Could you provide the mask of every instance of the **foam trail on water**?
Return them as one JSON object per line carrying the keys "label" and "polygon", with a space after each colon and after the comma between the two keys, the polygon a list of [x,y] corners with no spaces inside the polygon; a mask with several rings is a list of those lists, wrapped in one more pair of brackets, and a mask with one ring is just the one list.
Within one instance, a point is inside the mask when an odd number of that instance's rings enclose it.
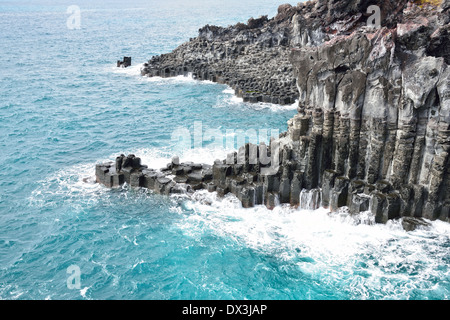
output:
{"label": "foam trail on water", "polygon": [[141,64],[133,65],[130,66],[126,68],[118,67],[117,66],[111,67],[113,73],[121,74],[129,76],[133,76],[133,77],[137,76],[141,76],[141,67],[142,69],[144,65],[142,62]]}

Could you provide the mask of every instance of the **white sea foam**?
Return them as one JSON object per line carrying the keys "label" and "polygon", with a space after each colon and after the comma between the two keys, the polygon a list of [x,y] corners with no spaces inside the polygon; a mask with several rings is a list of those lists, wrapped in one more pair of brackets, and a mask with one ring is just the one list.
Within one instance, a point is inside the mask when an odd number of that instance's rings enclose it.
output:
{"label": "white sea foam", "polygon": [[[217,84],[213,82],[208,80],[203,80],[201,81],[193,78],[192,75],[193,74],[189,74],[185,76],[184,75],[180,75],[173,77],[164,78],[159,76],[147,77],[149,76],[143,76],[140,78],[144,81],[150,82],[157,85],[161,85],[174,84],[181,83],[196,84],[211,85],[215,85]],[[140,71],[139,74],[140,76]]]}
{"label": "white sea foam", "polygon": [[223,89],[223,93],[228,94],[235,95],[235,91],[230,87],[226,88],[224,91]]}
{"label": "white sea foam", "polygon": [[[144,62],[139,64],[130,66],[126,68],[119,68],[115,65],[109,69],[114,73],[134,77],[138,77],[143,81],[151,82],[155,84],[159,84],[163,85],[169,83],[199,83],[199,81],[194,79],[190,73],[188,76],[181,75],[173,77],[165,78],[157,76],[153,77],[141,76],[141,70],[144,66]],[[207,84],[211,84],[214,82],[208,81],[201,81],[203,83]]]}
{"label": "white sea foam", "polygon": [[[308,275],[315,280],[335,286],[339,284],[353,296],[361,299],[368,298],[407,299],[418,292],[448,290],[442,287],[450,277],[450,271],[448,267],[448,247],[450,243],[450,224],[439,221],[431,222],[431,227],[419,229],[412,232],[406,232],[402,229],[400,221],[390,221],[387,225],[371,224],[372,217],[366,213],[361,213],[356,219],[345,211],[331,214],[326,209],[310,210],[300,210],[284,205],[276,207],[272,212],[262,205],[245,210],[234,195],[228,195],[222,199],[215,193],[199,191],[194,194],[193,198],[174,203],[171,213],[180,215],[178,226],[186,235],[200,240],[205,232],[212,232],[238,245],[247,247],[268,254],[293,265],[301,272]],[[41,187],[35,190],[31,197],[31,202],[41,206],[53,206],[47,199],[57,194],[74,203],[73,208],[83,210],[79,200],[95,202],[106,195],[108,189],[93,183],[95,163],[88,163],[62,169],[41,182]],[[170,150],[154,148],[137,150],[135,154],[142,158],[142,162],[152,168],[163,168],[170,160],[174,153]],[[228,150],[210,150],[206,148],[199,150],[187,150],[179,155],[182,162],[187,160],[203,163],[212,163],[216,158],[223,159]],[[113,160],[119,152],[99,162]],[[135,245],[139,244],[135,237],[127,239]],[[436,285],[433,279],[445,279]]]}
{"label": "white sea foam", "polygon": [[88,299],[86,296],[87,291],[91,288],[90,287],[86,287],[82,289],[80,289],[80,294],[84,299]]}
{"label": "white sea foam", "polygon": [[[97,202],[100,198],[105,196],[106,188],[95,182],[95,163],[90,162],[67,167],[61,169],[39,182],[39,187],[33,191],[29,199],[31,205],[42,207],[50,207],[57,206],[56,202],[47,200],[55,196],[59,196],[69,200],[72,199],[76,200],[85,197],[85,200],[93,203]],[[205,148],[187,149],[180,152],[175,152],[165,148],[144,148],[136,150],[121,150],[105,158],[98,161],[97,163],[104,163],[112,161],[120,154],[134,154],[141,159],[141,163],[146,165],[150,168],[158,170],[165,167],[171,160],[174,155],[178,155],[182,162],[191,161],[197,163],[213,164],[216,159],[225,159],[228,152],[233,151],[222,148]]]}
{"label": "white sea foam", "polygon": [[442,266],[448,256],[450,225],[440,221],[432,222],[432,228],[407,232],[402,229],[400,221],[392,221],[386,225],[371,225],[360,223],[355,223],[355,219],[344,212],[333,214],[322,208],[314,211],[293,209],[287,206],[280,206],[271,211],[262,206],[244,210],[235,197],[231,195],[219,200],[215,194],[199,190],[194,197],[195,201],[189,201],[185,207],[194,212],[179,224],[186,234],[198,239],[206,232],[212,232],[247,247],[273,255],[282,260],[291,261],[304,273],[319,281],[334,283],[342,283],[353,296],[363,299],[379,294],[379,298],[396,299],[409,299],[414,290],[430,290],[431,281],[426,281],[435,277],[442,279],[449,279],[450,273],[448,266]]}
{"label": "white sea foam", "polygon": [[227,87],[226,89],[222,91],[222,95],[218,97],[218,101],[214,107],[217,108],[229,107],[231,105],[244,105],[248,108],[258,110],[270,109],[273,112],[280,112],[292,110],[296,110],[298,104],[298,100],[294,103],[290,105],[281,105],[269,103],[260,102],[256,103],[252,103],[244,102],[243,99],[236,96],[234,91],[231,87]]}
{"label": "white sea foam", "polygon": [[141,76],[141,68],[143,68],[143,63],[140,64],[132,65],[126,68],[119,67],[115,66],[111,67],[111,71],[114,73],[121,74],[134,77],[139,76]]}
{"label": "white sea foam", "polygon": [[95,183],[95,163],[85,163],[61,169],[43,180],[39,181],[40,186],[33,191],[29,199],[30,204],[41,207],[52,207],[57,206],[57,203],[53,201],[47,201],[54,196],[59,196],[67,199],[83,197],[87,195],[89,196],[89,201],[97,201],[102,189],[100,185]]}
{"label": "white sea foam", "polygon": [[[156,76],[154,77],[141,76],[141,69],[143,68],[143,64],[139,64],[124,68],[118,68],[115,66],[111,68],[114,73],[135,77],[139,77],[143,81],[151,82],[155,85],[163,85],[181,83],[185,83],[209,85],[218,85],[218,84],[208,80],[197,80],[192,77],[192,73],[185,76],[181,75],[173,77],[165,78]],[[242,98],[237,97],[234,91],[231,87],[227,86],[227,88],[223,90],[222,95],[218,96],[217,103],[212,107],[217,108],[229,107],[231,105],[244,105],[248,108],[259,110],[269,109],[274,112],[280,112],[292,110],[296,110],[298,104],[298,100],[294,103],[290,105],[281,105],[261,102],[257,103],[244,103]]]}
{"label": "white sea foam", "polygon": [[151,77],[144,76],[142,77],[144,81],[148,81],[148,82],[164,84],[173,83],[197,83],[198,81],[194,79],[190,76],[188,76],[178,75],[180,76],[165,78],[157,76]]}

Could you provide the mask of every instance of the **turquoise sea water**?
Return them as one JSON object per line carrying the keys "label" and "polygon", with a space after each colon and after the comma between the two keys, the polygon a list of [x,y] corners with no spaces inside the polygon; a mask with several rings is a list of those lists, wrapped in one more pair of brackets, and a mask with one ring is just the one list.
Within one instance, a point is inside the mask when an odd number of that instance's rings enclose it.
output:
{"label": "turquoise sea water", "polygon": [[[184,148],[170,139],[176,127],[192,130],[194,123],[201,121],[203,128],[226,130],[269,129],[287,130],[286,121],[295,114],[295,107],[279,107],[271,105],[248,105],[235,98],[227,86],[178,77],[173,79],[146,79],[139,76],[139,65],[154,55],[169,52],[191,37],[205,24],[228,25],[264,14],[274,16],[280,1],[235,1],[199,0],[191,1],[73,1],[0,1],[0,54],[2,61],[0,74],[0,298],[5,299],[448,299],[450,292],[450,226],[442,222],[434,222],[430,229],[405,233],[396,221],[387,225],[356,224],[346,213],[329,215],[326,210],[307,211],[280,207],[271,212],[263,207],[243,210],[233,197],[219,199],[205,191],[197,193],[194,200],[156,196],[143,190],[107,189],[92,183],[96,163],[113,159],[120,153],[134,153],[151,167],[163,167],[175,153],[183,159],[211,163],[217,158],[224,158],[227,150],[205,143],[201,149]],[[81,30],[67,29],[67,7],[76,4],[81,8]],[[81,289],[70,289],[67,285],[67,267],[77,265],[81,272]],[[126,55],[133,56],[133,67],[126,69],[116,69],[114,61]]]}

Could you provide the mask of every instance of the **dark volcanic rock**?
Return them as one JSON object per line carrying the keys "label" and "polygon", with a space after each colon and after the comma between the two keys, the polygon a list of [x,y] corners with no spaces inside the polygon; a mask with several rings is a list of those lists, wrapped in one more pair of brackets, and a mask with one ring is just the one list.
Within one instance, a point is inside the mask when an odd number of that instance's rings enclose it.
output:
{"label": "dark volcanic rock", "polygon": [[199,36],[180,46],[171,53],[153,57],[141,71],[141,75],[150,76],[171,77],[181,75],[186,76],[190,75],[199,80],[207,80],[227,84],[235,90],[236,94],[247,102],[274,102],[278,104],[293,104],[298,96],[292,65],[289,60],[291,33],[291,26],[290,21],[296,12],[296,8],[289,5],[284,5],[279,8],[279,15],[269,20],[266,15],[256,19],[250,18],[246,24],[239,23],[228,28],[207,25],[199,30]]}
{"label": "dark volcanic rock", "polygon": [[[410,230],[425,223],[421,218],[449,220],[450,202],[450,93],[449,42],[450,0],[442,0],[440,7],[415,1],[371,0],[315,0],[293,6],[281,5],[275,18],[262,17],[229,27],[206,26],[200,30],[199,36],[168,54],[152,58],[143,70],[143,75],[168,77],[191,73],[198,79],[226,83],[233,86],[237,95],[251,102],[266,101],[287,104],[299,99],[298,113],[288,123],[288,130],[268,146],[247,144],[228,156],[226,160],[218,160],[211,166],[180,162],[176,156],[163,171],[152,171],[141,165],[139,157],[122,155],[113,162],[96,166],[96,181],[112,188],[126,183],[138,187],[142,186],[163,194],[207,188],[221,196],[232,191],[246,207],[263,204],[272,209],[279,204],[301,205],[300,197],[312,189],[321,191],[322,205],[333,211],[346,206],[352,214],[370,210],[378,224],[400,218],[405,229]],[[367,26],[369,4],[381,8],[381,25],[378,29]],[[260,158],[257,164],[251,163],[252,153]],[[264,153],[271,155],[262,162]]]}
{"label": "dark volcanic rock", "polygon": [[[358,12],[364,14],[369,2],[353,0],[343,1],[319,1],[315,3],[316,12],[327,17],[325,27],[314,18],[314,10],[306,5],[303,10],[307,14],[298,14],[293,18],[294,39],[298,47],[293,49],[291,56],[299,90],[299,113],[290,121],[288,130],[290,138],[286,143],[293,148],[295,158],[303,164],[308,189],[316,186],[317,176],[323,189],[325,204],[336,210],[336,206],[348,205],[352,213],[367,209],[363,188],[372,198],[372,212],[377,215],[376,222],[385,222],[401,215],[422,216],[427,218],[448,220],[447,206],[450,201],[448,167],[450,116],[448,49],[448,1],[444,1],[441,7],[429,5],[419,6],[410,1],[371,1],[382,9],[381,29],[372,29],[364,25],[367,20],[359,16]],[[351,180],[347,202],[336,203],[336,193],[331,186],[330,170]],[[372,183],[377,191],[371,194]]]}
{"label": "dark volcanic rock", "polygon": [[423,228],[427,228],[431,226],[430,223],[429,223],[424,220],[420,218],[418,218],[404,217],[401,222],[404,229],[404,230],[409,231],[413,231],[419,227]]}

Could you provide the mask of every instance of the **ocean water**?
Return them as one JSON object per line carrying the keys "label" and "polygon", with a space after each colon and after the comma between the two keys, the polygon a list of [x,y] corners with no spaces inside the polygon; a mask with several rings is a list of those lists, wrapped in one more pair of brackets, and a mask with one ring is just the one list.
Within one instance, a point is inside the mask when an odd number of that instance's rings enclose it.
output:
{"label": "ocean water", "polygon": [[[287,130],[286,121],[295,114],[295,106],[249,105],[235,98],[227,86],[178,77],[173,79],[143,78],[139,75],[140,65],[154,55],[169,52],[191,37],[205,24],[228,25],[264,14],[275,15],[280,2],[272,0],[250,1],[182,0],[120,1],[8,1],[0,0],[0,55],[3,61],[0,74],[0,299],[448,299],[450,292],[450,224],[437,221],[429,228],[408,233],[402,230],[399,221],[383,225],[359,223],[345,212],[330,214],[322,208],[314,211],[280,207],[270,211],[262,207],[243,209],[234,197],[217,198],[214,193],[198,192],[193,199],[157,196],[144,190],[108,189],[93,183],[95,164],[114,159],[119,153],[134,153],[151,167],[160,168],[176,153],[184,160],[212,163],[216,158],[224,158],[230,148],[205,141],[201,148],[192,149],[173,140],[171,135],[177,127],[192,131],[195,123],[201,123],[204,131],[217,128],[230,137],[226,130]],[[77,5],[81,10],[80,30],[67,27],[69,5]],[[79,266],[80,288],[67,286],[68,266]],[[126,55],[133,56],[133,67],[117,70],[114,61]],[[360,220],[370,220],[370,216],[361,213]]]}

